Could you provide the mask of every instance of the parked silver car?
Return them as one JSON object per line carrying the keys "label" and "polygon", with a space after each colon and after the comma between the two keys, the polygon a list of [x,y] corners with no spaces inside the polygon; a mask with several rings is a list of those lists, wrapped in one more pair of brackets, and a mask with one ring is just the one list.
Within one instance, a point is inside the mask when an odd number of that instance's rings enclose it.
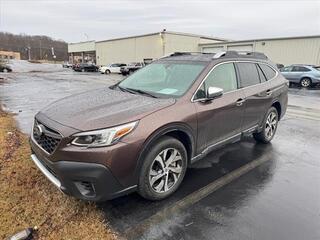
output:
{"label": "parked silver car", "polygon": [[308,65],[291,65],[280,69],[280,70],[282,74],[285,78],[289,80],[290,83],[295,83],[299,84],[303,87],[309,87],[313,85],[320,84],[320,66]]}

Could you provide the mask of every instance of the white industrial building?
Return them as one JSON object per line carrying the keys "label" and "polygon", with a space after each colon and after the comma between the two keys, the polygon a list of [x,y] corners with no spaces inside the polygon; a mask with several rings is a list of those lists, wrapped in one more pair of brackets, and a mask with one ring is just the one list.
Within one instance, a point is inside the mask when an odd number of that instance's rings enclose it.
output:
{"label": "white industrial building", "polygon": [[85,61],[88,54],[93,55],[92,51],[93,47],[95,49],[96,63],[98,65],[105,65],[113,63],[119,63],[140,62],[153,60],[176,51],[190,51],[195,52],[199,51],[199,44],[214,43],[224,41],[226,39],[217,38],[206,36],[184,33],[164,31],[141,35],[126,37],[94,42],[90,41],[91,42],[70,43],[68,46],[68,50],[71,61],[73,62],[78,59],[74,56],[82,56]]}
{"label": "white industrial building", "polygon": [[278,38],[261,39],[240,41],[229,41],[225,39],[186,33],[182,33],[166,31],[135,36],[112,39],[101,41],[92,41],[76,43],[71,43],[67,46],[71,62],[89,61],[94,62],[98,65],[107,65],[113,63],[124,63],[148,61],[156,59],[173,52],[185,51],[192,52],[218,52],[224,50],[253,51],[263,52],[274,62],[286,65],[299,63],[304,64],[311,64],[320,65],[320,36],[314,36]]}
{"label": "white industrial building", "polygon": [[296,64],[309,64],[320,65],[320,36],[304,36],[299,37],[275,38],[262,39],[239,41],[231,41],[209,44],[199,44],[200,51],[208,53],[215,52],[230,50],[241,51],[251,51],[262,52],[266,54],[270,59],[276,63],[280,63],[285,65]]}

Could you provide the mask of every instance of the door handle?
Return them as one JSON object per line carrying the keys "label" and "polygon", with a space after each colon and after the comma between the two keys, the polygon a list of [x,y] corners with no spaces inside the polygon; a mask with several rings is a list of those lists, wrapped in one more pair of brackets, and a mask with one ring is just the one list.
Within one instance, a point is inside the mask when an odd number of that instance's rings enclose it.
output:
{"label": "door handle", "polygon": [[246,100],[241,98],[236,101],[236,106],[242,106],[245,101]]}
{"label": "door handle", "polygon": [[269,96],[273,93],[272,92],[270,89],[266,91],[267,96]]}

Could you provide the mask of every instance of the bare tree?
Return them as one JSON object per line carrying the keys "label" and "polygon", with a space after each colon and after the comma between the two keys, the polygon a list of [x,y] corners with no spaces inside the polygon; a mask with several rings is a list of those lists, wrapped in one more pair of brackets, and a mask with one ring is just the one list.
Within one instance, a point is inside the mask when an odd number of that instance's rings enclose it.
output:
{"label": "bare tree", "polygon": [[[36,35],[34,36],[23,34],[18,35],[6,32],[0,32],[0,50],[3,50],[20,52],[21,55],[21,59],[28,59],[28,51],[30,51],[30,58],[33,60],[58,60],[59,61],[68,60],[67,43],[62,40],[56,40],[51,38],[47,36],[41,36]],[[54,52],[56,57],[55,59],[52,54],[52,48],[54,48]]]}

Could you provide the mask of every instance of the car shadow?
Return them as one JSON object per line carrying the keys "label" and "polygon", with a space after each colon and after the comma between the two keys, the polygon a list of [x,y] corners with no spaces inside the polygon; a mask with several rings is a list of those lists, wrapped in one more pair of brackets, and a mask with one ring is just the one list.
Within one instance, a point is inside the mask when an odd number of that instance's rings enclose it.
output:
{"label": "car shadow", "polygon": [[[211,153],[203,159],[190,166],[182,183],[179,189],[170,197],[161,201],[149,201],[144,199],[135,193],[102,203],[98,203],[98,207],[104,212],[105,218],[111,228],[125,238],[124,233],[135,228],[139,228],[139,226],[142,222],[168,206],[174,205],[177,201],[181,201],[185,197],[204,187],[231,172],[262,157],[267,157],[268,162],[274,161],[274,152],[271,144],[258,144],[251,138],[246,138],[240,142],[232,144]],[[262,183],[255,183],[260,185]]]}

